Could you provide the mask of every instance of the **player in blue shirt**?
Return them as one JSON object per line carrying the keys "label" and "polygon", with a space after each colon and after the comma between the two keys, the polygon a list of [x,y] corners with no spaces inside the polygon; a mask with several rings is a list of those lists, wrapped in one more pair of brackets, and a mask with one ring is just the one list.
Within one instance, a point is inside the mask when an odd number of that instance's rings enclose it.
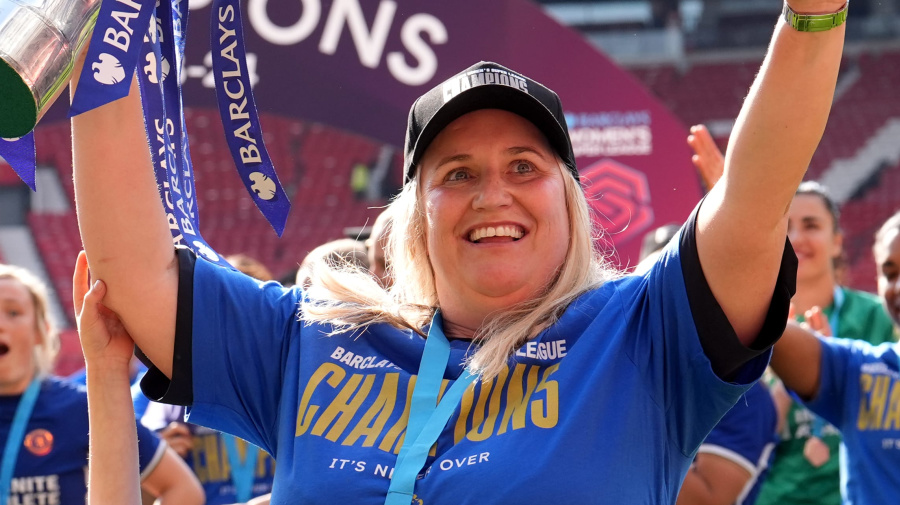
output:
{"label": "player in blue shirt", "polygon": [[777,415],[774,403],[766,386],[758,381],[736,404],[713,429],[701,445],[696,458],[684,481],[676,505],[753,505],[766,474],[771,454],[777,440],[776,431]]}
{"label": "player in blue shirt", "polygon": [[[0,264],[0,440],[4,441],[3,469],[0,473],[0,498],[10,505],[41,504],[84,505],[86,492],[85,469],[88,463],[88,403],[84,387],[48,375],[59,341],[47,313],[47,299],[43,285],[29,273],[21,268]],[[140,478],[145,489],[166,504],[201,504],[202,500],[198,485],[179,457],[146,428],[138,427],[137,438],[139,442],[134,459],[135,479]],[[133,419],[128,429],[133,433],[135,424]]]}
{"label": "player in blue shirt", "polygon": [[[677,500],[677,505],[753,505],[766,474],[771,453],[777,439],[776,433],[777,415],[775,404],[767,387],[759,382],[750,388],[732,409],[728,411],[705,439],[686,476]],[[652,268],[662,250],[678,232],[678,225],[666,225],[646,234],[642,245],[641,260],[635,271],[643,273]],[[714,181],[707,186],[714,186]]]}
{"label": "player in blue shirt", "polygon": [[[843,502],[848,505],[874,505],[894,502],[900,491],[900,407],[900,343],[886,343],[874,346],[866,342],[836,338],[824,338],[794,324],[790,324],[773,354],[772,367],[786,385],[802,399],[810,409],[840,429],[843,436],[841,466],[841,490]],[[873,251],[878,272],[878,291],[895,325],[900,325],[900,212],[885,222],[877,234]]]}
{"label": "player in blue shirt", "polygon": [[[618,277],[593,249],[589,209],[581,188],[561,103],[551,90],[501,65],[481,62],[444,81],[417,100],[409,117],[404,190],[393,204],[392,257],[395,285],[388,293],[368,273],[318,268],[309,293],[251,279],[171,249],[171,238],[150,166],[138,105],[134,95],[73,119],[76,192],[81,230],[93,273],[109,286],[105,304],[118,313],[136,343],[155,365],[145,377],[144,389],[151,397],[191,405],[190,421],[231,432],[271,452],[278,460],[272,503],[420,504],[506,502],[673,503],[693,456],[710,429],[763,372],[771,343],[783,332],[795,263],[785,241],[785,212],[824,127],[839,66],[844,27],[817,34],[802,33],[780,21],[768,57],[738,122],[724,177],[693,214],[679,236],[646,275]],[[791,7],[804,13],[840,10],[838,2],[792,0]],[[794,113],[797,101],[803,101],[805,114]]]}

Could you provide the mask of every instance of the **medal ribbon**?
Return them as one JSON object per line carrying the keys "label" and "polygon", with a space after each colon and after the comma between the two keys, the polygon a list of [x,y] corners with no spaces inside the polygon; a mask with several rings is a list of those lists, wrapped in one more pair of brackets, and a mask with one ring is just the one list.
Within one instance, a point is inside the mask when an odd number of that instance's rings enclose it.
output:
{"label": "medal ribbon", "polygon": [[834,290],[832,311],[829,317],[829,323],[833,337],[839,337],[839,326],[840,322],[839,315],[845,299],[845,295],[842,288],[840,286],[836,286]]}
{"label": "medal ribbon", "polygon": [[229,462],[231,469],[232,480],[236,489],[236,503],[244,503],[248,501],[252,498],[253,483],[255,479],[254,475],[258,457],[258,449],[255,445],[245,442],[245,455],[243,461],[241,460],[235,436],[221,432],[221,436],[225,442]]}
{"label": "medal ribbon", "polygon": [[426,461],[430,450],[437,440],[458,405],[466,389],[472,384],[476,377],[467,367],[460,376],[438,402],[438,398],[445,368],[449,362],[450,352],[449,342],[442,331],[440,313],[436,313],[432,321],[426,341],[411,401],[409,420],[403,443],[392,476],[384,505],[410,505],[413,498],[416,480]]}
{"label": "medal ribbon", "polygon": [[2,467],[0,467],[0,499],[6,501],[9,494],[11,481],[16,464],[19,451],[23,442],[26,428],[40,391],[41,380],[35,376],[19,400],[3,453]]}

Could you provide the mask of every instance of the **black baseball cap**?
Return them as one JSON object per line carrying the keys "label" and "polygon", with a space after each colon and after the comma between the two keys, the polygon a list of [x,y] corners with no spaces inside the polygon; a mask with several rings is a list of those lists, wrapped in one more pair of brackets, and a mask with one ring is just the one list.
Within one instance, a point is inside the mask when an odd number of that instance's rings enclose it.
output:
{"label": "black baseball cap", "polygon": [[482,61],[466,69],[441,83],[417,99],[410,111],[405,146],[405,182],[414,178],[416,166],[432,141],[449,124],[465,114],[482,109],[502,109],[516,114],[532,122],[546,137],[575,178],[579,180],[574,154],[560,99],[555,92],[531,79],[496,63]]}

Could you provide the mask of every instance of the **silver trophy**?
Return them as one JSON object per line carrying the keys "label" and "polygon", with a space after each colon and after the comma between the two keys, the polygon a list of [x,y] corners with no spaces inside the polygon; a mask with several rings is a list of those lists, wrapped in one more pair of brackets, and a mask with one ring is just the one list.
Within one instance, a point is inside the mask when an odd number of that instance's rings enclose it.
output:
{"label": "silver trophy", "polygon": [[76,59],[91,33],[96,19],[101,0],[0,0],[0,138],[17,138],[29,133],[59,94],[66,86]]}

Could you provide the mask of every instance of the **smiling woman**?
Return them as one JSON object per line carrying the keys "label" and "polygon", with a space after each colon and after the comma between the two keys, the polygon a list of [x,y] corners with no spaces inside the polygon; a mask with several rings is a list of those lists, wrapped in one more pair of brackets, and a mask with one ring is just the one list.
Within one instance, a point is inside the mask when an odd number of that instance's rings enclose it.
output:
{"label": "smiling woman", "polygon": [[[540,297],[553,283],[570,248],[570,228],[566,202],[565,178],[571,179],[537,127],[519,115],[496,109],[485,109],[466,114],[449,124],[435,139],[422,159],[419,188],[422,204],[427,210],[425,238],[448,336],[472,339],[492,314]],[[509,230],[522,238],[496,237],[496,228]]]}
{"label": "smiling woman", "polygon": [[[771,365],[787,387],[796,393],[812,411],[834,425],[841,433],[840,495],[841,503],[889,503],[900,491],[900,482],[896,470],[900,462],[900,454],[896,442],[900,437],[900,376],[897,371],[900,360],[900,345],[894,341],[885,341],[877,345],[866,341],[872,337],[865,334],[853,339],[841,337],[840,331],[830,339],[811,332],[809,327],[791,324],[775,348]],[[900,212],[882,224],[875,238],[873,253],[877,268],[878,292],[896,328],[900,326]]]}
{"label": "smiling woman", "polygon": [[[840,338],[865,340],[873,345],[895,340],[893,327],[876,296],[839,285],[837,269],[842,253],[843,237],[840,227],[840,214],[838,206],[824,186],[814,181],[804,181],[799,187],[788,211],[788,235],[798,258],[797,291],[792,302],[798,321],[819,318],[828,321],[831,335]],[[836,428],[792,399],[779,383],[772,390],[779,408],[780,439],[774,452],[770,476],[763,485],[756,505],[774,505],[814,500],[821,505],[836,505],[841,503],[840,480],[839,476],[841,435]]]}
{"label": "smiling woman", "polygon": [[[272,503],[444,504],[594,502],[640,504],[674,503],[692,456],[715,423],[759,377],[784,326],[796,273],[795,257],[786,245],[785,212],[823,130],[833,93],[843,40],[843,27],[816,34],[803,33],[780,22],[768,56],[737,123],[723,177],[646,274],[625,276],[611,269],[593,247],[594,234],[559,96],[541,84],[497,63],[479,62],[436,85],[413,104],[408,119],[403,190],[391,205],[390,255],[394,284],[387,290],[370,273],[351,268],[317,269],[308,291],[259,282],[210,264],[182,249],[174,253],[147,156],[136,95],[74,118],[75,186],[83,240],[95,274],[110,286],[104,302],[119,315],[135,341],[154,364],[142,386],[154,399],[191,406],[190,421],[243,437],[274,455],[278,462]],[[833,0],[790,0],[800,12],[828,12],[840,8]],[[791,112],[803,100],[805,115]]]}

